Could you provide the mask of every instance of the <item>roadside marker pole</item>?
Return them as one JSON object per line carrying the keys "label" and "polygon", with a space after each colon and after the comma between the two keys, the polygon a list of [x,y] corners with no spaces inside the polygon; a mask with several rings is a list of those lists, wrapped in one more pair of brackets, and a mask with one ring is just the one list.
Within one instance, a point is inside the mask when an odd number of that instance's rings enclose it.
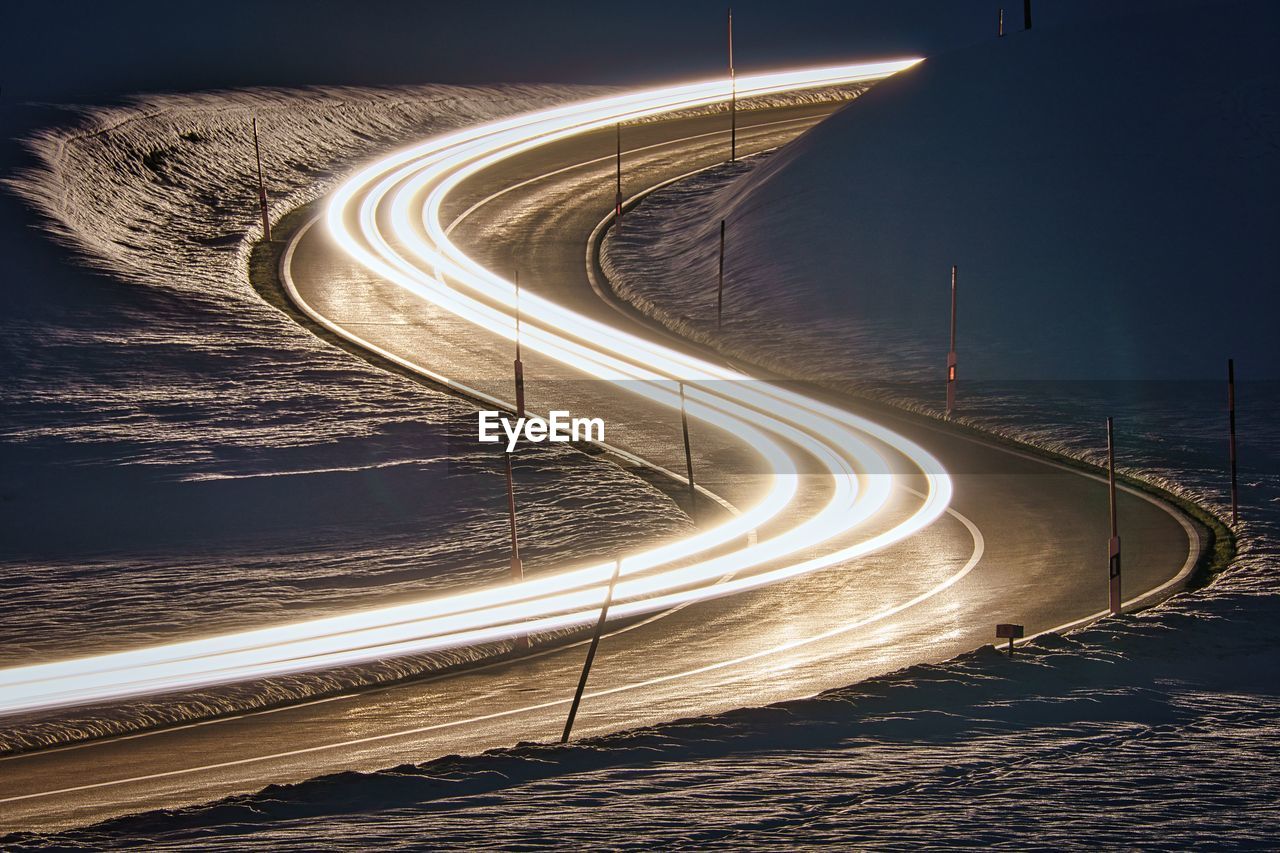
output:
{"label": "roadside marker pole", "polygon": [[732,7],[728,8],[728,47],[729,73],[731,85],[730,113],[731,121],[731,149],[730,162],[734,162],[736,158],[736,78],[733,55],[733,22]]}
{"label": "roadside marker pole", "polygon": [[516,506],[514,497],[513,482],[512,453],[505,453],[505,467],[511,548],[511,580],[516,583],[523,580],[522,562],[519,553],[516,516]]}
{"label": "roadside marker pole", "polygon": [[1235,400],[1235,387],[1233,359],[1228,359],[1228,389],[1229,435],[1230,481],[1232,524],[1233,528],[1237,526],[1238,520],[1237,451]]}
{"label": "roadside marker pole", "polygon": [[998,18],[998,37],[1004,37],[1004,9],[1000,7]]}
{"label": "roadside marker pole", "polygon": [[720,223],[719,252],[718,280],[717,303],[717,329],[721,329],[722,323],[724,278],[725,242],[725,220],[722,219]]}
{"label": "roadside marker pole", "polygon": [[257,171],[258,191],[264,238],[267,242],[271,242],[271,230],[263,174],[256,120],[256,115],[251,118]]}
{"label": "roadside marker pole", "polygon": [[611,604],[616,584],[620,573],[621,559],[615,561],[614,569],[588,651],[562,735],[561,744],[566,743],[569,738],[589,675]]}
{"label": "roadside marker pole", "polygon": [[1031,0],[1023,0],[1024,22],[1024,30],[1030,30],[1032,27],[1031,4]]}
{"label": "roadside marker pole", "polygon": [[1108,479],[1111,536],[1109,542],[1109,607],[1111,615],[1118,615],[1122,612],[1121,595],[1121,542],[1118,533],[1115,476],[1113,424],[1113,418],[1107,417]]}
{"label": "roadside marker pole", "polygon": [[690,516],[695,514],[697,503],[697,499],[687,417],[686,411],[684,383],[680,382],[679,387],[681,420],[690,500]]}
{"label": "roadside marker pole", "polygon": [[[506,453],[507,461],[507,519],[511,529],[511,583],[516,584],[525,579],[525,567],[520,560],[520,539],[516,534],[516,479],[511,470],[511,453]],[[525,417],[525,366],[520,360],[520,270],[516,270],[516,413],[519,419]],[[529,648],[529,638],[522,634],[516,640],[516,648]]]}
{"label": "roadside marker pole", "polygon": [[[523,581],[524,576],[522,563],[519,552],[517,529],[516,506],[514,495],[514,486],[512,453],[508,451],[505,455],[505,468],[511,549],[510,568],[511,582],[516,583]],[[525,414],[523,371],[520,349],[520,322],[518,269],[515,274],[516,300],[515,322],[516,326],[515,346],[516,350],[514,365],[517,415],[523,419]],[[516,649],[527,649],[529,644],[527,635],[522,635],[515,638]]]}
{"label": "roadside marker pole", "polygon": [[[511,583],[519,583],[523,581],[523,569],[519,551],[517,535],[516,508],[513,485],[512,453],[504,453],[511,550],[510,565]],[[529,648],[529,637],[523,634],[514,638],[513,643],[516,650],[524,650]]]}
{"label": "roadside marker pole", "polygon": [[623,201],[622,188],[622,158],[621,135],[621,126],[619,122],[616,126],[616,181],[615,214],[617,228],[620,230],[622,223],[622,205]]}
{"label": "roadside marker pole", "polygon": [[520,419],[525,417],[525,394],[523,369],[521,355],[520,332],[520,297],[519,274],[517,269],[514,276],[515,296],[515,349],[514,372],[517,415]]}
{"label": "roadside marker pole", "polygon": [[[511,470],[511,453],[507,453],[507,515],[511,530],[511,583],[516,584],[525,579],[525,567],[520,560],[520,541],[516,534],[516,479]],[[516,415],[525,418],[525,366],[520,363],[520,270],[516,270]],[[529,648],[529,637],[522,633],[516,640],[516,648]]]}
{"label": "roadside marker pole", "polygon": [[957,371],[956,336],[957,328],[957,268],[954,264],[951,269],[951,305],[950,346],[947,361],[946,416],[950,419],[955,408]]}

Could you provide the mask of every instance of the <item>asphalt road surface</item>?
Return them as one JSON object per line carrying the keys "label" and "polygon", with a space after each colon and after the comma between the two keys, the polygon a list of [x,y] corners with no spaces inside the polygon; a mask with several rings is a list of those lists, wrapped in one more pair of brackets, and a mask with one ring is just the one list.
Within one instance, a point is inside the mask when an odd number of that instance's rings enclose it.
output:
{"label": "asphalt road surface", "polygon": [[[800,697],[919,662],[938,662],[992,641],[995,622],[1021,622],[1031,634],[1096,618],[1107,604],[1107,489],[1101,479],[908,417],[866,413],[932,452],[951,474],[955,489],[950,510],[929,527],[877,553],[766,587],[665,612],[604,638],[574,734],[580,737],[682,717]],[[303,705],[0,760],[0,829],[46,829],[84,824],[127,812],[177,806],[341,770],[369,770],[559,735],[585,652],[579,644],[446,677],[316,701]],[[590,280],[590,237],[614,204],[614,130],[573,136],[511,157],[466,179],[449,197],[444,208],[454,241],[482,264],[508,273],[518,268],[522,288],[638,336],[680,345],[601,298]],[[285,268],[303,305],[351,337],[437,377],[442,375],[502,400],[511,400],[511,344],[369,273],[335,245],[320,222],[297,233]],[[684,472],[680,425],[670,411],[531,351],[524,352],[530,410],[558,408],[605,418],[608,444],[662,470]],[[1200,553],[1200,533],[1184,516],[1155,499],[1122,490],[1119,505],[1125,551],[1126,599],[1172,592]],[[626,195],[724,159],[728,135],[724,114],[652,122],[623,128]],[[771,475],[736,437],[694,424],[691,444],[705,518],[750,504],[766,489]],[[782,145],[830,113],[835,105],[819,104],[739,113],[738,148],[744,155]],[[802,464],[794,501],[755,534],[762,539],[809,514],[831,497],[832,484]],[[886,451],[897,484],[884,509],[859,536],[890,527],[920,506],[921,477]]]}

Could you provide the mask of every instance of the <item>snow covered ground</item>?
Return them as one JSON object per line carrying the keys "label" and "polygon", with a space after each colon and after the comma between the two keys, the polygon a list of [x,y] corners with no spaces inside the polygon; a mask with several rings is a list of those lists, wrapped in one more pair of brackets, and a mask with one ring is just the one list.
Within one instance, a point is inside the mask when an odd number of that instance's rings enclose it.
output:
{"label": "snow covered ground", "polygon": [[[504,478],[499,455],[449,437],[474,428],[471,406],[384,373],[321,342],[264,302],[247,283],[247,249],[258,233],[250,116],[258,116],[271,198],[280,212],[316,196],[361,157],[452,127],[584,95],[567,87],[425,87],[390,90],[261,91],[148,97],[122,106],[92,109],[35,136],[24,171],[7,171],[7,185],[44,214],[43,227],[107,279],[67,266],[63,250],[51,275],[14,273],[0,298],[4,380],[0,385],[0,566],[7,594],[0,596],[0,666],[40,661],[400,600],[452,586],[473,586],[507,572]],[[523,552],[532,570],[614,552],[619,542],[683,531],[687,523],[669,499],[606,462],[548,444],[519,454],[519,503],[539,520],[524,529]],[[230,688],[167,701],[0,722],[0,750],[312,694],[335,686],[392,677],[436,665],[436,657]],[[11,229],[10,263],[32,253],[33,231]],[[587,507],[600,523],[581,524]]]}
{"label": "snow covered ground", "polygon": [[[811,379],[813,358],[846,358],[817,378],[930,407],[940,390],[948,265],[962,264],[964,409],[974,422],[1096,459],[1099,411],[1116,414],[1126,468],[1173,485],[1221,514],[1224,506],[1223,388],[1220,383],[1171,383],[1157,352],[1181,372],[1212,378],[1233,354],[1244,378],[1270,377],[1263,317],[1250,316],[1229,353],[1207,296],[1263,300],[1263,281],[1244,274],[1271,245],[1230,242],[1257,233],[1235,201],[1265,223],[1275,212],[1255,190],[1276,181],[1273,113],[1258,92],[1274,91],[1275,60],[1249,52],[1275,43],[1277,9],[1252,3],[1250,23],[1222,12],[1155,22],[1140,36],[1127,24],[1083,33],[1036,31],[926,62],[918,72],[878,88],[795,146],[731,183],[711,174],[656,197],[631,214],[623,240],[609,245],[608,269],[628,297],[686,333]],[[1274,847],[1280,835],[1280,769],[1273,757],[1280,734],[1280,425],[1280,399],[1272,382],[1248,381],[1240,389],[1244,513],[1237,560],[1206,587],[1178,595],[1161,606],[1062,637],[1043,637],[1010,661],[988,648],[947,664],[917,667],[803,701],[669,724],[561,747],[532,745],[365,774],[342,774],[182,811],[138,816],[50,839],[6,839],[11,844],[147,845],[150,849],[314,849],[564,845],[586,847],[834,845],[875,847]],[[1177,158],[1183,193],[1220,221],[1213,244],[1235,247],[1215,276],[1173,281],[1162,257],[1212,249],[1172,228],[1162,182],[1129,172],[1170,168],[1179,126],[1188,138],[1230,142],[1257,130],[1272,146],[1242,142],[1252,160]],[[1057,140],[1053,165],[1017,154],[986,163],[970,194],[1003,188],[1008,197],[931,214],[923,174],[965,180],[983,132],[1036,134],[1039,120],[1083,138]],[[1074,186],[1095,200],[1088,170],[1063,168],[1073,157],[1112,166],[1102,187],[1117,204],[1090,220],[1100,226],[1126,214],[1133,252],[1112,244],[1093,250],[1073,218],[1043,211]],[[714,339],[713,302],[691,296],[690,281],[715,282],[710,227],[684,242],[689,222],[717,222],[721,210],[735,214],[727,329]],[[1026,279],[1035,247],[989,227],[1016,228],[1041,216],[1056,216],[1058,239],[1031,229],[1043,251],[1096,252],[1085,277],[1067,256],[1062,279]],[[1110,333],[1094,309],[1104,294],[1120,306],[1126,336],[1123,370],[1111,371],[1089,354]],[[1160,58],[1202,38],[1232,60],[1180,76]],[[1152,127],[1160,144],[1111,164],[1105,152]],[[1250,163],[1252,179],[1226,204],[1202,171],[1240,178]],[[1010,122],[994,107],[996,83],[1029,93]],[[1118,99],[1137,109],[1143,124],[1118,131],[1093,120],[1116,115]],[[817,247],[813,214],[849,225]],[[965,133],[926,132],[942,108]],[[1231,134],[1216,130],[1235,106],[1251,117]],[[1054,280],[1071,285],[1072,300],[1042,303]],[[910,155],[867,162],[862,154],[895,150],[893,132]],[[984,326],[980,308],[1006,312],[1007,326]],[[1187,108],[1171,118],[1147,104]],[[680,276],[648,273],[642,266],[683,270]],[[1036,331],[1046,315],[1057,322],[1053,333]],[[995,369],[1016,358],[1017,374]],[[1092,145],[1102,131],[1112,147]]]}
{"label": "snow covered ground", "polygon": [[[562,846],[609,849],[828,845],[896,849],[987,846],[1174,849],[1273,848],[1280,833],[1280,767],[1273,758],[1280,732],[1280,602],[1276,585],[1280,551],[1280,461],[1276,454],[1280,407],[1250,391],[1241,401],[1246,505],[1238,560],[1207,587],[1177,595],[1162,606],[1063,637],[1043,637],[1009,660],[990,648],[938,666],[916,667],[802,701],[668,724],[569,745],[532,745],[362,774],[341,774],[177,812],[145,814],[66,835],[3,839],[12,847],[144,845],[154,850],[308,849],[457,849]],[[1216,392],[1211,399],[1166,397],[1117,412],[1138,428],[1124,449],[1134,470],[1173,480],[1221,512],[1223,442],[1200,413],[1223,402]],[[1072,425],[1066,436],[1077,448],[1096,445],[1095,429],[1070,402],[1052,411],[1026,400],[1021,410],[1003,410],[1001,424]]]}
{"label": "snow covered ground", "polygon": [[910,383],[929,382],[935,392],[947,349],[950,266],[958,264],[960,380],[1220,379],[1226,356],[1233,355],[1253,378],[1278,378],[1271,333],[1280,226],[1280,127],[1275,4],[1211,4],[1179,13],[1098,23],[1091,29],[1020,33],[928,60],[880,85],[795,143],[738,178],[731,169],[713,173],[653,196],[606,245],[606,267],[622,295],[682,332],[705,340],[715,336],[718,223],[726,221],[725,328],[718,340],[726,349],[805,377],[910,394]]}

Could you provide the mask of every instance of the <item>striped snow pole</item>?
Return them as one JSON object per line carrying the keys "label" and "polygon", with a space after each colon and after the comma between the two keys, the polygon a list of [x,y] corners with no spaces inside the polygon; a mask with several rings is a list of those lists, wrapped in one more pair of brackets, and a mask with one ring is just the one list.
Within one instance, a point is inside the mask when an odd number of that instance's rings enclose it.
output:
{"label": "striped snow pole", "polygon": [[620,123],[615,126],[616,132],[616,180],[615,211],[616,225],[619,230],[622,224],[622,206],[623,202],[622,187],[622,157],[621,134],[621,127]]}
{"label": "striped snow pole", "polygon": [[723,218],[720,223],[719,240],[718,278],[717,299],[717,329],[719,330],[722,326],[723,302],[724,280],[725,245],[725,232],[726,224]]}
{"label": "striped snow pole", "polygon": [[613,598],[615,587],[620,574],[621,559],[617,559],[614,569],[601,609],[576,690],[567,717],[560,742],[565,743],[569,740],[589,674],[602,634]]}
{"label": "striped snow pole", "polygon": [[264,239],[269,242],[271,238],[271,231],[267,199],[265,188],[257,127],[256,122],[256,116],[251,117],[257,174],[258,191]]}
{"label": "striped snow pole", "polygon": [[731,90],[730,106],[731,130],[731,140],[730,162],[734,162],[736,158],[736,77],[733,53],[733,19],[732,8],[729,7],[727,16],[728,32],[728,61]]}
{"label": "striped snow pole", "polygon": [[957,327],[957,268],[954,264],[951,269],[951,299],[950,346],[947,359],[946,415],[949,419],[953,415],[956,401],[957,363],[956,343]]}
{"label": "striped snow pole", "polygon": [[1236,429],[1235,384],[1233,359],[1228,359],[1228,399],[1229,435],[1230,491],[1232,527],[1236,527],[1238,520],[1237,448]]}
{"label": "striped snow pole", "polygon": [[1108,483],[1110,514],[1109,569],[1109,610],[1112,615],[1119,615],[1122,611],[1121,586],[1121,542],[1118,532],[1114,451],[1113,419],[1109,416],[1106,421],[1108,457]]}
{"label": "striped snow pole", "polygon": [[[523,568],[519,552],[512,455],[509,451],[505,456],[505,467],[511,553],[510,562],[511,581],[517,583],[523,580]],[[516,352],[514,364],[517,415],[522,419],[525,415],[525,408],[523,370],[520,351],[520,323],[518,270],[515,274],[516,299],[515,318],[515,342]],[[518,648],[527,648],[528,640],[526,636],[519,636],[516,643]]]}
{"label": "striped snow pole", "polygon": [[693,515],[696,509],[696,490],[687,416],[684,383],[680,381],[679,386],[680,410],[685,459],[686,463],[690,505],[689,515]]}
{"label": "striped snow pole", "polygon": [[517,415],[520,419],[525,417],[525,397],[524,376],[521,355],[521,348],[520,335],[521,327],[519,274],[517,269],[514,275],[515,297],[515,346],[514,375]]}

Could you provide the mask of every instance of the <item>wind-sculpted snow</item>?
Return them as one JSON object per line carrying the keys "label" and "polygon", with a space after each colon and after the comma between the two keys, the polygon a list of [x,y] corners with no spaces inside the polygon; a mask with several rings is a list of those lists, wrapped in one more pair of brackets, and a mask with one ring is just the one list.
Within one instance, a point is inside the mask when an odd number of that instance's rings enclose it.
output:
{"label": "wind-sculpted snow", "polygon": [[[325,192],[355,162],[442,130],[587,95],[593,90],[519,86],[261,91],[147,97],[121,107],[86,110],[74,126],[45,130],[29,142],[37,165],[6,180],[43,215],[43,228],[111,280],[15,283],[35,295],[0,319],[6,378],[0,386],[0,461],[4,501],[0,555],[7,595],[0,597],[0,665],[28,663],[311,617],[493,582],[507,571],[505,499],[501,457],[455,438],[474,430],[473,407],[388,374],[324,344],[263,301],[247,281],[248,251],[259,232],[250,116],[257,115],[272,209],[281,213]],[[542,445],[517,455],[520,506],[536,521],[522,529],[522,552],[531,569],[614,555],[622,541],[678,534],[688,525],[669,500],[615,466],[572,450]],[[138,702],[130,706],[0,721],[0,751],[182,720],[401,677],[496,650],[480,649]]]}
{"label": "wind-sculpted snow", "polygon": [[[771,157],[705,175],[655,194],[628,217],[636,225],[608,238],[604,260],[621,295],[675,328],[788,372],[906,397],[911,383],[937,383],[947,350],[950,266],[959,265],[959,375],[962,386],[974,380],[1217,379],[1227,354],[1256,367],[1253,376],[1276,377],[1271,344],[1274,272],[1280,260],[1272,235],[1280,230],[1280,116],[1274,107],[1280,83],[1273,47],[1280,25],[1274,4],[1252,3],[1222,11],[1208,3],[1178,14],[1119,20],[1086,32],[1034,31],[932,58],[882,84]],[[724,328],[716,332],[717,251],[720,221],[726,221]]]}
{"label": "wind-sculpted snow", "polygon": [[[1158,607],[1063,636],[1042,636],[1010,660],[988,648],[939,666],[920,666],[812,698],[558,746],[532,745],[362,774],[340,774],[199,807],[134,816],[69,834],[4,838],[9,847],[138,845],[153,849],[378,849],[561,846],[607,848],[798,846],[812,844],[891,849],[1016,845],[1066,849],[1273,846],[1280,830],[1280,770],[1273,755],[1280,726],[1280,600],[1276,593],[1280,543],[1280,401],[1269,383],[1247,382],[1240,387],[1243,519],[1235,562],[1203,588],[1178,594]],[[1222,384],[1026,383],[961,387],[968,418],[981,425],[1096,460],[1101,415],[1116,414],[1124,467],[1190,494],[1221,517],[1225,492]],[[781,298],[769,280],[746,278],[740,268],[731,277],[729,325],[718,339],[709,333],[705,298],[695,317],[701,333],[730,351],[763,359],[787,354],[749,345],[763,338],[752,301]],[[607,260],[621,287],[678,317],[675,299],[691,298],[685,278],[644,278],[614,243]],[[905,349],[913,366],[934,376],[946,344],[884,338],[862,318],[833,329],[857,334],[859,360]],[[636,262],[663,263],[654,230],[665,222],[658,199],[628,215],[627,238],[637,238]],[[769,319],[801,360],[826,353],[793,314],[779,309]],[[940,382],[918,385],[891,374],[862,376],[884,382],[880,389],[922,407],[934,405]],[[1045,60],[1071,72],[1089,47],[1076,44]],[[692,267],[694,280],[715,282],[713,265]],[[851,373],[843,368],[820,378],[846,387]],[[1169,343],[1148,328],[1139,332],[1143,346]],[[809,282],[810,288],[846,286],[833,276]],[[931,313],[920,328],[946,330]],[[1105,571],[1105,543],[1099,543],[1100,571]],[[904,259],[917,247],[897,245]]]}
{"label": "wind-sculpted snow", "polygon": [[[719,223],[756,185],[752,178],[779,152],[768,152],[699,173],[653,193],[627,215],[627,228],[607,235],[601,255],[601,265],[617,295],[647,315],[688,338],[716,346],[781,373],[829,384],[844,390],[889,396],[896,402],[909,402],[901,393],[888,394],[886,378],[905,373],[909,378],[927,375],[934,354],[905,324],[859,317],[855,323],[845,314],[813,311],[813,297],[788,279],[777,278],[778,266],[760,258],[738,259],[755,239],[727,226],[724,322],[718,330],[716,322]],[[823,266],[819,258],[810,258],[814,277]],[[890,350],[883,341],[896,342]]]}
{"label": "wind-sculpted snow", "polygon": [[1145,615],[1123,617],[1067,637],[1048,635],[1024,647],[1012,661],[989,647],[940,666],[919,666],[802,701],[677,722],[564,746],[529,745],[368,773],[339,774],[188,809],[123,818],[86,830],[48,837],[15,836],[5,840],[14,846],[144,844],[153,849],[311,849],[411,848],[429,833],[433,848],[557,846],[628,848],[830,844],[909,849],[1034,842],[1047,848],[1078,849],[1088,837],[1105,836],[1110,846],[1179,849],[1208,845],[1268,845],[1280,823],[1280,777],[1271,754],[1280,724],[1280,665],[1275,658],[1275,597],[1259,595],[1255,553],[1208,589],[1184,594]]}
{"label": "wind-sculpted snow", "polygon": [[[847,83],[842,85],[739,98],[735,105],[739,111],[805,104],[820,104],[854,99],[869,90],[872,83]],[[635,119],[628,124],[642,124],[703,115],[727,115],[729,108],[728,104],[721,102],[712,104],[667,112]]]}
{"label": "wind-sculpted snow", "polygon": [[[562,746],[529,745],[371,772],[338,774],[192,808],[139,815],[66,834],[4,838],[12,847],[141,845],[160,850],[413,848],[429,835],[433,849],[554,845],[587,848],[836,846],[909,849],[1033,843],[1051,849],[1078,849],[1099,836],[1118,848],[1270,847],[1280,829],[1280,773],[1272,755],[1280,725],[1280,597],[1276,593],[1280,543],[1280,459],[1276,458],[1280,405],[1251,391],[1242,396],[1246,509],[1236,562],[1204,588],[1179,594],[1155,608],[1063,636],[1047,635],[1022,648],[1011,661],[990,647],[941,665],[919,666],[805,700],[667,724]],[[1197,412],[1208,404],[1194,395],[1168,394],[1122,413],[1136,428],[1123,447],[1131,467],[1178,484],[1222,513],[1222,441]],[[1066,429],[1065,447],[1090,451],[1095,425],[1068,402],[1049,413],[1025,397],[993,422]]]}
{"label": "wind-sculpted snow", "polygon": [[[574,781],[632,791],[607,817],[612,832],[637,831],[663,801],[680,802],[681,820],[663,824],[644,840],[731,846],[831,842],[875,848],[1020,843],[1071,848],[1102,837],[1113,846],[1273,845],[1280,832],[1280,777],[1269,754],[1280,731],[1280,428],[1280,398],[1263,315],[1238,309],[1264,303],[1275,246],[1256,232],[1275,230],[1276,115],[1264,94],[1277,91],[1275,8],[1254,3],[1157,22],[1158,35],[1136,36],[1124,24],[940,57],[881,87],[793,146],[773,155],[707,172],[656,192],[628,214],[627,229],[606,240],[603,264],[618,295],[680,333],[785,373],[936,414],[943,398],[949,262],[960,261],[960,418],[975,426],[1096,463],[1103,461],[1102,417],[1116,417],[1121,467],[1229,519],[1224,381],[1203,379],[1237,356],[1242,514],[1235,561],[1204,588],[1180,594],[1157,608],[1062,638],[1045,637],[1012,664],[992,655],[911,672],[786,709],[785,725],[817,737],[790,750],[764,736],[668,772],[655,757],[646,773],[598,772]],[[1053,239],[1094,266],[1094,279],[1043,263],[1044,242],[1021,243],[1030,206],[1054,210],[1062,224]],[[1152,124],[1132,120],[1106,137],[1124,168],[1082,175],[1099,162],[1099,116],[1115,120],[1139,86],[1160,78],[1143,96],[1142,115],[1165,113]],[[724,327],[715,329],[716,241],[720,218],[729,220]],[[1134,211],[1123,236],[1133,250],[1108,257],[1113,234],[1080,235],[1115,219],[1117,207]],[[1057,97],[1032,105],[1006,95],[1021,74],[1028,90],[1076,88],[1083,102]],[[1047,172],[1038,146],[998,145],[1002,132],[1024,139],[1055,135]],[[539,826],[532,811],[513,818],[508,844],[535,837]],[[1169,244],[1181,216],[1213,232]],[[997,151],[976,170],[984,190],[964,183],[983,146]],[[715,808],[692,810],[680,774]],[[1064,184],[1033,196],[1024,184],[1057,176]],[[934,110],[970,118],[941,133]],[[1025,285],[1009,290],[1009,267],[1021,263]],[[468,838],[461,820],[436,820],[460,839]],[[1172,278],[1161,270],[1171,255],[1187,265]],[[1182,194],[1173,207],[1158,189],[1162,180]],[[1148,276],[1117,276],[1155,260]],[[606,839],[583,824],[584,843]],[[856,699],[830,718],[832,702]],[[990,245],[968,235],[985,228]]]}

